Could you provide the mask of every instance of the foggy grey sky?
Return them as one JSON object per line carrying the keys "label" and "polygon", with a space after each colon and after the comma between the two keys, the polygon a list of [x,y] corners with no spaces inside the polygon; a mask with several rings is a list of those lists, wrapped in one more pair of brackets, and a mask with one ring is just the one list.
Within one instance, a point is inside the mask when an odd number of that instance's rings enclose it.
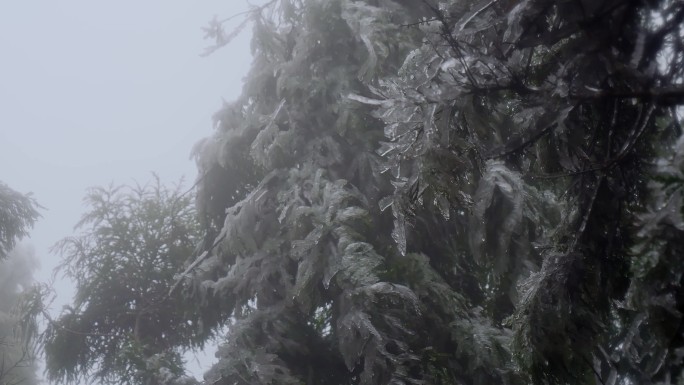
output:
{"label": "foggy grey sky", "polygon": [[222,16],[231,15],[248,8],[244,1],[137,1],[97,2],[84,0],[52,1],[0,2],[0,179],[21,192],[33,191],[39,203],[47,208],[31,236],[39,255],[45,255],[46,247],[69,233],[82,211],[81,199],[87,186],[149,180],[151,171],[157,171],[164,180],[172,181],[186,174],[188,187],[196,174],[194,163],[189,158],[190,149],[195,142],[211,133],[211,115],[221,106],[221,98],[232,100],[240,93],[243,77],[251,61],[247,32],[224,49],[207,58],[198,55],[210,42],[204,42],[202,29],[215,14]]}
{"label": "foggy grey sky", "polygon": [[81,200],[88,186],[148,181],[155,170],[165,182],[177,181],[184,174],[187,188],[195,181],[196,169],[188,155],[194,143],[211,133],[211,115],[221,106],[221,99],[233,100],[241,93],[242,81],[251,61],[249,50],[249,32],[245,31],[227,47],[206,58],[198,56],[210,42],[204,41],[202,28],[216,15],[223,18],[248,9],[247,3],[242,0],[161,1],[26,0],[0,2],[0,181],[21,192],[33,192],[38,202],[46,208],[30,236],[42,266],[37,276],[37,280],[48,280],[58,257],[48,254],[48,248],[62,237],[69,235],[83,211]]}

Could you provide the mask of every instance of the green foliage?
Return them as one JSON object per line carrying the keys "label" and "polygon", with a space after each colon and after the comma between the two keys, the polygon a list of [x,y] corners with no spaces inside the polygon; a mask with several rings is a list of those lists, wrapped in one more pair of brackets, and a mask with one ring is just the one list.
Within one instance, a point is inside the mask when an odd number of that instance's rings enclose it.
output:
{"label": "green foliage", "polygon": [[184,382],[180,348],[200,346],[211,332],[198,330],[202,313],[198,304],[185,301],[181,290],[170,291],[176,274],[183,269],[185,261],[192,256],[198,237],[198,224],[191,198],[180,190],[180,185],[172,189],[165,187],[156,179],[147,185],[98,187],[89,190],[85,198],[88,209],[77,225],[80,232],[57,243],[54,248],[65,258],[59,270],[76,283],[74,302],[55,320],[50,320],[44,335],[47,373],[52,380],[74,381],[91,376],[105,383],[167,384]]}

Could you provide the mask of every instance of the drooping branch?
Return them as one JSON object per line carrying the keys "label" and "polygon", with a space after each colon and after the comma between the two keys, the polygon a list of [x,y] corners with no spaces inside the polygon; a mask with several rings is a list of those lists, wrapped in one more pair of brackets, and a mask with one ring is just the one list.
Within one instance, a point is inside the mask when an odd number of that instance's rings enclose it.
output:
{"label": "drooping branch", "polygon": [[660,106],[667,106],[684,105],[684,85],[672,85],[668,86],[631,90],[599,89],[587,88],[587,92],[580,92],[570,93],[569,98],[577,100],[595,100],[608,98],[627,99],[639,99],[643,101],[650,102]]}

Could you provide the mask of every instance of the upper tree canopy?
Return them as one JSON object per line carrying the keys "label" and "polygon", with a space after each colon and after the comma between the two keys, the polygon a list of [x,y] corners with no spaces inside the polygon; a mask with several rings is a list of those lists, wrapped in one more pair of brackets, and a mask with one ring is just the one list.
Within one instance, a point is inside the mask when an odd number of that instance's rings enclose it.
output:
{"label": "upper tree canopy", "polygon": [[[440,1],[274,0],[252,11],[254,63],[241,98],[216,113],[216,133],[195,147],[200,173],[198,203],[205,239],[195,267],[187,275],[201,298],[220,298],[220,314],[235,318],[207,381],[213,384],[388,384],[597,383],[668,383],[681,377],[682,313],[681,202],[680,126],[674,107],[682,103],[682,25],[684,6],[681,2],[604,0]],[[221,46],[229,37],[218,22],[208,30]]]}

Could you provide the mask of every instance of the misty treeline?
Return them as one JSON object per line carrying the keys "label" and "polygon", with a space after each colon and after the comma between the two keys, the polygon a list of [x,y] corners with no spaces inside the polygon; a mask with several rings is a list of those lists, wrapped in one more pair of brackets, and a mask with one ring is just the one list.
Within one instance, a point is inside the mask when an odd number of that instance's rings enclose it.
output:
{"label": "misty treeline", "polygon": [[29,246],[16,244],[25,237],[39,216],[40,207],[30,194],[21,194],[0,181],[0,385],[37,384],[36,366],[38,326],[36,320],[36,313],[30,309],[32,298],[40,299],[39,293],[35,290],[32,280],[32,274],[37,265],[37,260],[34,250]]}
{"label": "misty treeline", "polygon": [[[215,134],[198,142],[193,150],[200,174],[192,193],[160,183],[93,189],[85,197],[89,206],[75,234],[56,245],[64,260],[61,271],[77,283],[75,302],[47,325],[42,335],[48,376],[52,381],[136,384],[196,384],[184,371],[182,353],[217,340],[220,349],[202,384],[593,384],[684,384],[684,257],[684,200],[684,141],[679,108],[684,101],[684,2],[671,0],[424,0],[272,0],[234,18],[213,21],[205,30],[214,43],[206,54],[222,48],[246,25],[253,26],[253,62],[240,98],[215,113]],[[27,225],[20,212],[14,234],[2,228],[3,243]]]}

